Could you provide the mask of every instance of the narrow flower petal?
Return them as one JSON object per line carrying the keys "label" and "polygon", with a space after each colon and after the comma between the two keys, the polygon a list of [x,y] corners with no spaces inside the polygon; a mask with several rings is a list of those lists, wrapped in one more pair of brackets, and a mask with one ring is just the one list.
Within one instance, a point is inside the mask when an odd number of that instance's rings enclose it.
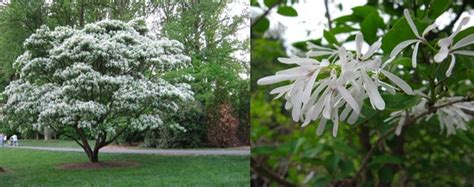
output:
{"label": "narrow flower petal", "polygon": [[318,64],[320,63],[316,60],[311,58],[298,58],[300,57],[286,58],[281,57],[277,59],[279,60],[278,61],[285,64],[298,64],[302,65],[307,64]]}
{"label": "narrow flower petal", "polygon": [[332,133],[333,137],[336,137],[337,136],[338,128],[339,121],[338,116],[338,115],[337,113],[334,117],[333,122],[333,129]]}
{"label": "narrow flower petal", "polygon": [[474,34],[470,34],[472,35],[469,35],[465,37],[460,40],[455,44],[453,45],[452,50],[453,50],[469,45],[474,43]]}
{"label": "narrow flower petal", "polygon": [[337,88],[338,91],[342,97],[351,107],[356,113],[360,113],[360,108],[359,106],[353,97],[347,89],[342,86],[339,85]]}
{"label": "narrow flower petal", "polygon": [[455,62],[455,57],[454,55],[450,55],[451,57],[451,62],[449,66],[447,72],[446,70],[446,75],[447,77],[451,76],[453,68],[454,68]]}
{"label": "narrow flower petal", "polygon": [[404,9],[404,15],[411,29],[417,38],[421,38],[419,34],[415,24],[414,23],[409,13],[408,9]]}
{"label": "narrow flower petal", "polygon": [[[400,135],[401,134],[402,128],[404,124],[406,119],[405,115],[401,115],[403,116],[400,116],[399,122],[396,128],[396,132],[395,130],[396,135]],[[407,113],[402,113],[405,114]]]}
{"label": "narrow flower petal", "polygon": [[430,25],[425,28],[422,34],[423,39],[424,38],[426,34],[427,34],[431,31],[435,29],[435,28],[438,26],[434,23]]}
{"label": "narrow flower petal", "polygon": [[392,82],[402,89],[406,94],[413,95],[415,94],[410,86],[403,80],[397,76],[393,74],[392,73],[385,70],[381,70],[382,73]]}
{"label": "narrow flower petal", "polygon": [[329,55],[333,54],[335,52],[329,51],[309,51],[311,52],[307,52],[306,55],[309,57],[316,57],[320,56]]}
{"label": "narrow flower petal", "polygon": [[449,49],[446,47],[442,47],[434,57],[435,62],[439,63],[443,61],[448,55],[449,53]]}
{"label": "narrow flower petal", "polygon": [[276,83],[289,80],[293,80],[302,75],[293,75],[282,74],[278,75],[274,75],[265,77],[258,80],[257,83],[259,85],[267,85]]}
{"label": "narrow flower petal", "polygon": [[412,40],[407,40],[398,44],[391,52],[390,54],[390,58],[397,56],[400,52],[408,46],[418,41],[417,39],[410,39]]}
{"label": "narrow flower petal", "polygon": [[467,24],[468,24],[468,23],[470,19],[470,17],[468,16],[463,18],[462,18],[460,23],[457,27],[455,31],[450,37],[454,38],[455,34],[456,36],[458,32],[459,33],[462,27],[463,26]]}
{"label": "narrow flower petal", "polygon": [[440,39],[437,43],[440,48],[448,48],[451,44],[453,42],[453,38],[451,37],[448,37]]}
{"label": "narrow flower petal", "polygon": [[460,50],[452,52],[455,54],[465,55],[470,56],[474,56],[474,51]]}
{"label": "narrow flower petal", "polygon": [[361,74],[362,77],[364,81],[364,85],[370,100],[371,104],[376,108],[380,110],[383,110],[385,107],[385,103],[380,94],[377,87],[371,78],[370,79],[366,73],[362,71]]}
{"label": "narrow flower petal", "polygon": [[289,91],[291,89],[292,85],[290,84],[291,85],[287,85],[275,88],[276,89],[271,90],[270,94],[278,94],[280,93]]}
{"label": "narrow flower petal", "polygon": [[412,67],[415,68],[416,68],[417,64],[417,55],[420,42],[421,43],[420,41],[416,43],[412,54]]}
{"label": "narrow flower petal", "polygon": [[356,34],[356,52],[357,58],[360,58],[362,46],[363,44],[363,37],[362,32],[361,34],[360,32]]}
{"label": "narrow flower petal", "polygon": [[330,51],[334,51],[334,49],[324,47],[314,44],[310,42],[305,43],[307,44],[308,48],[312,49],[325,50]]}
{"label": "narrow flower petal", "polygon": [[313,74],[310,79],[309,78],[306,86],[303,92],[303,103],[305,103],[310,100],[311,91],[313,90],[313,86],[315,82],[316,78],[317,77],[319,73],[319,69],[313,73]]}
{"label": "narrow flower petal", "polygon": [[332,93],[328,93],[330,94],[327,94],[324,105],[323,114],[324,117],[328,119],[330,119],[332,109],[331,102]]}
{"label": "narrow flower petal", "polygon": [[324,131],[327,120],[328,119],[322,118],[320,119],[320,123],[317,129],[317,134],[318,136],[322,135],[323,131]]}
{"label": "narrow flower petal", "polygon": [[376,41],[375,43],[370,46],[367,52],[363,55],[361,59],[364,60],[365,60],[371,57],[376,51],[380,49],[382,43],[380,42],[382,41]]}

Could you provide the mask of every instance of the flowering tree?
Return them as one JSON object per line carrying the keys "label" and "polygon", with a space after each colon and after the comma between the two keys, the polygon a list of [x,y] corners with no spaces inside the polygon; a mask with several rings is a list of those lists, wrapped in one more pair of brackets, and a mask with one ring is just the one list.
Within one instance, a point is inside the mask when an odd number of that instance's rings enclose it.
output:
{"label": "flowering tree", "polygon": [[[328,30],[323,31],[323,38],[292,44],[293,56],[277,58],[283,65],[272,65],[285,68],[272,75],[266,75],[270,57],[263,57],[277,52],[268,49],[277,46],[271,42],[253,41],[253,51],[265,51],[252,57],[252,68],[261,67],[261,72],[252,69],[258,85],[276,85],[270,92],[277,100],[267,105],[256,99],[252,100],[253,146],[252,167],[254,172],[260,176],[286,186],[315,183],[319,186],[367,184],[383,186],[399,179],[403,184],[410,179],[420,186],[438,184],[424,181],[431,172],[422,166],[437,167],[441,165],[422,163],[420,169],[417,161],[429,162],[432,157],[421,159],[414,153],[409,154],[406,150],[420,147],[420,139],[429,136],[429,141],[444,142],[442,146],[451,147],[457,138],[467,145],[472,145],[471,138],[465,132],[474,119],[474,105],[472,94],[474,27],[466,28],[470,18],[461,14],[466,8],[466,2],[451,6],[451,1],[433,1],[379,3],[370,0],[367,5],[352,8],[352,14],[333,19],[327,14]],[[254,0],[254,6],[263,7],[262,14],[254,18],[252,36],[273,37],[278,30],[268,27],[276,24],[265,16],[274,13],[286,16],[298,16],[297,10],[289,6],[289,1],[263,1],[264,5]],[[434,23],[442,13],[452,7],[456,11],[456,19],[445,28]],[[279,113],[279,98],[283,98],[282,110],[287,110],[292,121],[287,123]],[[342,128],[346,130],[341,137],[329,139],[322,136],[329,125],[332,130],[332,137],[340,136]],[[449,136],[449,138],[433,138],[433,129]],[[473,158],[472,154],[460,154],[462,158]],[[306,128],[296,130],[292,128],[294,124]],[[315,131],[320,137],[313,137],[308,131]],[[266,98],[258,94],[254,98]]]}
{"label": "flowering tree", "polygon": [[[190,58],[182,54],[183,45],[179,42],[162,38],[158,38],[148,33],[143,20],[133,20],[127,23],[121,21],[105,20],[85,25],[81,30],[68,27],[57,27],[53,31],[44,25],[28,38],[24,44],[26,51],[18,57],[14,65],[17,69],[19,79],[11,82],[4,92],[7,98],[5,106],[5,119],[9,124],[21,127],[41,128],[47,126],[57,131],[76,132],[71,137],[83,148],[91,162],[99,162],[98,154],[100,149],[112,142],[125,131],[132,129],[144,130],[163,126],[168,114],[178,110],[177,102],[192,99],[192,93],[187,84],[177,83],[173,85],[159,77],[162,73],[186,66]],[[95,137],[95,146],[89,144],[88,137]],[[167,124],[180,129],[179,124],[171,123]]]}

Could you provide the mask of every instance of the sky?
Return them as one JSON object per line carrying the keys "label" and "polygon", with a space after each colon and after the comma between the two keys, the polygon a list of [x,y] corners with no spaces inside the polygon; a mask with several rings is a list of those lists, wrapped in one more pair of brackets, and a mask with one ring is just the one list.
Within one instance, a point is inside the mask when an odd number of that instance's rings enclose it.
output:
{"label": "sky", "polygon": [[[282,16],[276,13],[276,8],[272,10],[268,17],[271,23],[271,28],[279,28],[285,30],[282,36],[285,45],[288,46],[295,42],[318,38],[322,37],[323,30],[327,28],[327,20],[325,16],[326,9],[325,9],[323,0],[301,0],[292,6],[298,11],[298,17],[290,17]],[[351,14],[353,7],[364,5],[367,3],[367,0],[329,0],[329,13],[333,19],[345,15]],[[439,29],[444,28],[455,16],[452,10],[450,9],[439,17],[435,22],[439,25]],[[260,8],[251,8],[251,17],[256,17],[264,12],[264,10]],[[348,43],[344,46],[350,49],[355,49],[355,44],[351,43]],[[462,16],[474,15],[474,10],[469,12],[464,12]],[[471,19],[468,25],[463,28],[466,28],[474,25],[474,19]],[[336,5],[342,3],[342,10],[336,7]],[[263,5],[263,0],[259,0],[260,4]],[[365,44],[363,48],[369,48]],[[389,18],[381,16],[386,20]],[[454,28],[459,24],[458,21]],[[270,32],[266,34],[273,34]],[[342,36],[341,39],[346,36]]]}

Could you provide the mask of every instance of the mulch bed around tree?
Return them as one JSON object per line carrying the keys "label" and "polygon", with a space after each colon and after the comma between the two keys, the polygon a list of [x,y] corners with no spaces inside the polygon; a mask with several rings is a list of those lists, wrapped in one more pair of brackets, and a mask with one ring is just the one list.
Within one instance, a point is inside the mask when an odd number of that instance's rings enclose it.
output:
{"label": "mulch bed around tree", "polygon": [[89,162],[79,163],[70,163],[62,164],[57,167],[59,169],[85,169],[83,170],[91,169],[95,169],[114,168],[120,168],[137,167],[139,164],[133,161],[103,161],[105,162],[93,163]]}
{"label": "mulch bed around tree", "polygon": [[4,173],[8,171],[2,167],[0,167],[0,173]]}

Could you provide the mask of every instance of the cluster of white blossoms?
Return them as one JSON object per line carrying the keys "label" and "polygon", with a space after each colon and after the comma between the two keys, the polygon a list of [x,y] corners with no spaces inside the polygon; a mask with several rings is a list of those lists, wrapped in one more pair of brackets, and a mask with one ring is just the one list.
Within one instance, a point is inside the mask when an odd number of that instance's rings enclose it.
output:
{"label": "cluster of white blossoms", "polygon": [[[441,98],[434,104],[433,108],[438,108],[435,113],[431,113],[427,115],[422,118],[417,119],[417,122],[424,119],[427,122],[433,115],[437,115],[441,131],[442,133],[445,128],[448,136],[456,133],[457,129],[463,130],[467,130],[467,123],[474,119],[473,115],[468,113],[467,111],[474,112],[474,102],[459,102],[464,100],[465,98],[458,96],[452,97],[445,97]],[[427,98],[422,98],[420,102],[411,108],[406,110],[402,110],[391,113],[389,118],[388,118],[383,122],[395,123],[398,119],[398,124],[395,133],[400,136],[404,124],[407,119],[408,121],[408,116],[417,116],[421,114],[426,113],[428,110],[427,106],[428,102]]]}
{"label": "cluster of white blossoms", "polygon": [[[290,80],[290,84],[273,89],[269,94],[277,94],[276,99],[282,97],[286,99],[285,109],[291,110],[292,118],[295,122],[301,121],[303,127],[314,121],[319,120],[319,125],[316,134],[321,135],[325,128],[327,121],[332,121],[333,125],[332,134],[336,136],[340,120],[353,125],[358,119],[364,99],[368,98],[372,107],[377,110],[385,110],[385,103],[379,91],[379,87],[391,94],[395,94],[398,89],[411,96],[416,94],[406,82],[396,75],[386,70],[385,67],[397,58],[402,51],[413,44],[412,66],[416,69],[417,61],[417,53],[420,44],[430,45],[425,37],[430,31],[436,28],[435,24],[430,25],[420,34],[415,24],[409,14],[408,10],[404,10],[404,14],[408,23],[416,38],[401,42],[391,52],[387,61],[382,62],[383,55],[377,54],[381,46],[381,41],[374,42],[367,51],[362,52],[363,38],[362,33],[357,33],[355,38],[356,50],[351,52],[343,46],[333,45],[335,49],[316,45],[311,43],[307,43],[309,50],[304,57],[277,58],[281,63],[298,65],[296,67],[276,72],[276,74],[259,79],[257,83],[261,85],[268,85]],[[453,34],[447,38],[439,40],[438,44],[441,48],[434,58],[436,62],[442,62],[448,54],[452,56],[451,65],[445,75],[450,76],[454,63],[454,54],[474,55],[474,52],[457,50],[474,42],[474,35],[467,36],[452,46],[452,41],[455,35],[460,32],[460,28],[468,22],[468,18],[463,18],[461,23]],[[438,110],[439,116],[450,116],[446,118],[441,117],[443,126],[452,126],[452,122],[445,119],[453,119],[453,115],[447,115],[442,112],[447,110]],[[399,124],[404,123],[405,111],[398,111],[388,120],[400,119]],[[423,101],[416,107],[423,108],[425,108]],[[401,125],[397,131],[401,132]],[[458,104],[453,107],[462,105]]]}
{"label": "cluster of white blossoms", "polygon": [[[191,59],[183,54],[183,45],[177,41],[154,37],[146,34],[146,27],[137,20],[126,22],[111,20],[105,20],[90,24],[79,30],[68,27],[58,27],[53,30],[43,26],[27,39],[24,44],[26,52],[18,57],[14,65],[18,69],[19,79],[11,82],[4,92],[7,98],[5,109],[6,119],[10,124],[29,125],[38,128],[49,126],[59,129],[64,127],[90,129],[90,133],[100,133],[115,134],[118,129],[128,128],[142,130],[149,128],[156,128],[168,123],[167,116],[177,111],[179,102],[193,99],[193,94],[189,85],[180,82],[172,84],[160,78],[161,73],[186,66]],[[171,127],[180,129],[175,123],[170,121]]]}
{"label": "cluster of white blossoms", "polygon": [[[368,97],[371,104],[374,109],[383,110],[386,104],[380,94],[378,87],[381,86],[394,95],[398,87],[407,94],[414,94],[409,85],[399,77],[388,71],[384,70],[387,63],[382,63],[381,57],[376,54],[381,45],[380,41],[375,42],[366,52],[362,52],[363,36],[359,32],[356,36],[356,51],[348,51],[344,46],[336,46],[336,49],[327,48],[308,43],[310,49],[305,58],[294,57],[290,58],[279,58],[280,62],[288,64],[295,64],[299,66],[278,72],[274,75],[262,78],[258,82],[259,85],[265,85],[272,84],[283,81],[293,81],[291,84],[279,87],[271,91],[271,94],[278,94],[277,98],[284,96],[286,100],[285,109],[292,109],[292,117],[294,121],[302,121],[304,126],[315,120],[319,120],[320,123],[317,130],[318,135],[322,134],[328,119],[333,122],[333,136],[337,136],[338,125],[339,121],[346,121],[350,124],[354,124],[360,115],[361,108],[364,100]],[[321,61],[318,61],[310,57],[329,56]],[[392,84],[380,78],[385,76]]]}

